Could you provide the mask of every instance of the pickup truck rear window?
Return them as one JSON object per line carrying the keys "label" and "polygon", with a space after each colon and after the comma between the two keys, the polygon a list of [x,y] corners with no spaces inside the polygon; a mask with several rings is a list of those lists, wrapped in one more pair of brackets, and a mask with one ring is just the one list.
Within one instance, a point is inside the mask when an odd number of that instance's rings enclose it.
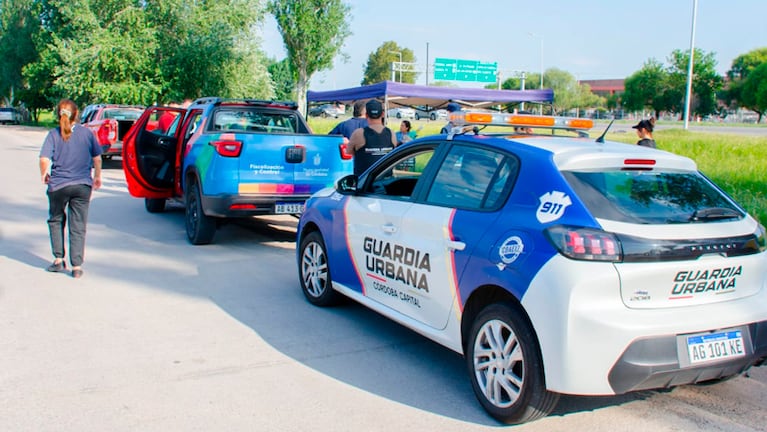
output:
{"label": "pickup truck rear window", "polygon": [[239,108],[220,109],[213,114],[213,118],[211,124],[211,128],[215,131],[249,132],[272,133],[306,133],[299,125],[299,121],[296,115],[293,111],[283,110],[266,110],[262,108],[245,107]]}

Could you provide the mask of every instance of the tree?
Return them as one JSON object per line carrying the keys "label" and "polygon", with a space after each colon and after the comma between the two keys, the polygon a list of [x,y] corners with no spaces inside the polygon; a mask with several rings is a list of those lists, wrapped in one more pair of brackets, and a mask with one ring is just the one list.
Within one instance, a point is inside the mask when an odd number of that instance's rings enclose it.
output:
{"label": "tree", "polygon": [[649,59],[640,70],[628,77],[624,82],[625,89],[622,100],[624,108],[630,111],[639,111],[648,108],[653,110],[657,119],[661,111],[667,109],[668,100],[663,95],[667,91],[668,77],[668,73],[660,62],[654,59]]}
{"label": "tree", "polygon": [[66,22],[66,30],[54,33],[53,48],[60,60],[54,71],[57,77],[54,81],[54,93],[70,98],[82,105],[93,101],[134,104],[149,104],[156,100],[159,90],[154,59],[157,44],[153,30],[147,25],[145,12],[140,5],[109,0],[93,0],[87,3],[62,2],[56,11]]}
{"label": "tree", "polygon": [[739,56],[733,62],[731,68],[727,73],[729,79],[727,87],[723,94],[723,98],[730,106],[734,107],[741,106],[759,112],[754,104],[753,94],[743,92],[744,83],[748,80],[750,73],[763,64],[767,63],[767,48],[760,48]]}
{"label": "tree", "polygon": [[554,68],[551,68],[545,71],[544,76],[545,85],[554,91],[554,98],[553,107],[556,112],[564,112],[573,109],[579,110],[596,106],[600,102],[601,98],[590,91],[590,87],[579,83],[571,73]]}
{"label": "tree", "polygon": [[297,102],[300,110],[306,114],[306,92],[311,78],[314,73],[330,68],[344,41],[350,33],[349,25],[346,19],[351,8],[340,0],[269,0],[268,10],[274,15],[286,49],[296,83]]}
{"label": "tree", "polygon": [[767,112],[767,62],[760,65],[749,72],[742,87],[742,100],[744,104],[754,111],[758,113],[758,118],[757,122],[761,122],[762,118]]}
{"label": "tree", "polygon": [[166,101],[207,96],[272,98],[274,93],[266,66],[267,62],[254,32],[259,22],[263,19],[264,9],[259,0],[209,1],[191,2],[180,0],[163,0],[146,3],[148,15],[153,27],[157,32],[158,49],[155,54],[155,61],[159,66],[160,99]]}
{"label": "tree", "polygon": [[293,79],[293,72],[291,69],[290,63],[287,58],[280,61],[271,60],[267,68],[270,75],[275,93],[275,97],[277,100],[292,101],[296,100],[295,87],[295,83]]}
{"label": "tree", "polygon": [[7,101],[8,105],[14,105],[14,98],[23,88],[24,81],[22,72],[24,65],[33,61],[37,56],[33,38],[39,28],[39,22],[37,18],[39,7],[33,0],[1,0],[0,5],[0,60],[0,93]]}
{"label": "tree", "polygon": [[392,80],[414,84],[419,73],[411,72],[396,71],[392,77],[392,62],[400,62],[400,53],[402,63],[415,63],[416,59],[412,50],[408,48],[400,47],[394,40],[385,42],[369,55],[361,84],[364,85],[371,84],[387,80]]}
{"label": "tree", "polygon": [[[691,112],[704,116],[718,112],[716,94],[722,89],[723,79],[716,71],[717,62],[714,53],[707,53],[696,47],[693,58],[693,74],[691,102]],[[669,58],[669,72],[670,76],[669,87],[670,92],[677,92],[684,96],[686,92],[687,73],[690,56],[688,50],[674,50]]]}

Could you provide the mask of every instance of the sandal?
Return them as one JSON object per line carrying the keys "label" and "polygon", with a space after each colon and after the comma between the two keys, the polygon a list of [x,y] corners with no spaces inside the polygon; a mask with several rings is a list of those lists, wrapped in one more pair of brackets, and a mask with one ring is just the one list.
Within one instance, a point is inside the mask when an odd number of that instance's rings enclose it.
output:
{"label": "sandal", "polygon": [[72,270],[72,277],[75,278],[79,278],[83,276],[83,271],[80,269],[76,269]]}

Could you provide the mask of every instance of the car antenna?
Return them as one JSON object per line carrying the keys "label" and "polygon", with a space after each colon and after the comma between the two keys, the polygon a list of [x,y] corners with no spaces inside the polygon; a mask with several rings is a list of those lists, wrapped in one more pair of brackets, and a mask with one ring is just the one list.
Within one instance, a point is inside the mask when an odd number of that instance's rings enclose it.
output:
{"label": "car antenna", "polygon": [[597,143],[604,143],[605,139],[605,136],[614,122],[614,119],[612,119],[604,131],[601,136],[599,136],[596,140]]}

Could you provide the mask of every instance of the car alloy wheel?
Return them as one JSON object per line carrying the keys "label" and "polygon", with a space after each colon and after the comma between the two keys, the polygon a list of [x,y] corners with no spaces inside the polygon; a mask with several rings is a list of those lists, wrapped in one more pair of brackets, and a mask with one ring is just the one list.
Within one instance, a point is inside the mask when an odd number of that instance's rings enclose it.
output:
{"label": "car alloy wheel", "polygon": [[467,347],[466,359],[476,397],[487,411],[494,417],[503,422],[515,424],[527,422],[548,415],[556,405],[560,395],[546,390],[543,375],[543,366],[536,338],[523,314],[510,305],[498,303],[489,305],[481,311],[473,323]]}
{"label": "car alloy wheel", "polygon": [[324,242],[320,233],[316,231],[307,235],[302,241],[300,247],[299,264],[300,280],[303,292],[310,303],[319,306],[329,306],[337,303],[339,295],[336,291],[332,289],[332,285],[326,252]]}

